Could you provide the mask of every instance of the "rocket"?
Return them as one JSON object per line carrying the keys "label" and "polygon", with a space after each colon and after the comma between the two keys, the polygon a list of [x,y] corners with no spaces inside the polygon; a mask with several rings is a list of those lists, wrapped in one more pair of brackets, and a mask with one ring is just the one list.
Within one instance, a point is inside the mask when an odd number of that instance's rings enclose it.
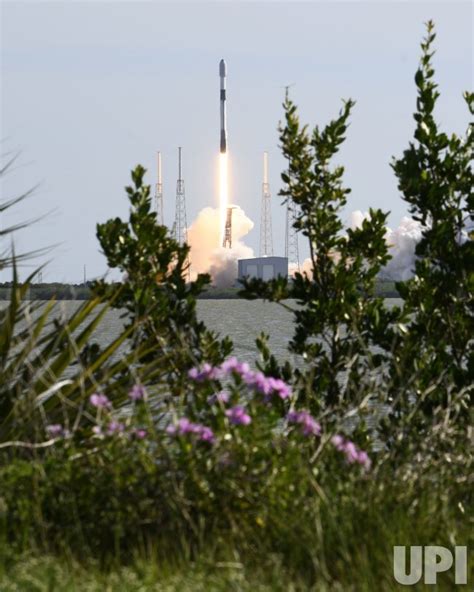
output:
{"label": "rocket", "polygon": [[226,110],[226,64],[224,60],[225,59],[221,59],[219,65],[220,89],[220,152],[223,154],[227,152],[227,133]]}

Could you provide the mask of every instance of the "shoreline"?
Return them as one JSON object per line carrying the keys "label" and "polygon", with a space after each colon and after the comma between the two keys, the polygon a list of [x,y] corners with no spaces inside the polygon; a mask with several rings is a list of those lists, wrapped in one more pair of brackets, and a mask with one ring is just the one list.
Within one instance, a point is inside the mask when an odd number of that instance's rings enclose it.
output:
{"label": "shoreline", "polygon": [[[84,301],[90,298],[91,292],[89,285],[79,284],[45,283],[31,285],[25,300],[37,301],[42,300],[47,301],[52,299],[70,301]],[[247,300],[239,296],[240,287],[224,288],[210,287],[197,297],[198,300]],[[396,289],[394,281],[379,281],[376,285],[375,296],[386,298],[399,298],[400,296]],[[0,283],[0,301],[10,301],[11,282]]]}

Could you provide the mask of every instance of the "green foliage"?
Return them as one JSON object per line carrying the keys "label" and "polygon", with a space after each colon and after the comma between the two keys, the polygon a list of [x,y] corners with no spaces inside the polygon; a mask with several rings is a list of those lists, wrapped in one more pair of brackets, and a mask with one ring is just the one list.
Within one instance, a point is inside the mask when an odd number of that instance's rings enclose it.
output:
{"label": "green foliage", "polygon": [[[301,590],[397,590],[392,575],[393,545],[405,543],[452,545],[467,543],[470,530],[469,522],[459,509],[463,501],[450,482],[447,490],[442,473],[435,483],[422,474],[409,482],[396,479],[389,467],[375,479],[353,480],[326,483],[325,491],[331,494],[326,500],[321,500],[317,477],[313,475],[313,487],[303,494],[299,488],[300,473],[283,480],[268,479],[268,490],[260,492],[263,497],[243,495],[238,480],[234,481],[235,489],[229,487],[228,474],[222,474],[220,497],[208,500],[207,509],[194,503],[206,499],[205,491],[198,489],[195,472],[188,470],[187,481],[159,478],[159,467],[133,446],[101,449],[94,455],[71,462],[61,471],[61,455],[42,465],[31,463],[15,464],[0,476],[8,496],[2,503],[7,506],[18,538],[23,535],[25,548],[30,548],[32,535],[42,527],[46,546],[51,552],[51,535],[64,546],[59,556],[80,558],[97,580],[117,581],[116,569],[143,577],[147,570],[136,567],[137,558],[155,570],[148,574],[147,586],[165,584],[168,575],[189,574],[201,566],[210,582],[220,574],[223,591],[232,574],[223,571],[232,565],[252,581],[277,590],[278,579]],[[6,581],[22,581],[20,571],[8,557],[8,550],[0,552],[0,564],[7,565]],[[451,571],[440,576],[440,590],[455,590]],[[40,574],[25,558],[22,571]],[[99,541],[106,558],[92,550]],[[190,514],[196,521],[193,530],[188,526]],[[291,472],[292,464],[280,465]],[[130,472],[130,460],[137,464]],[[270,575],[279,574],[273,582]]]}
{"label": "green foliage", "polygon": [[[308,238],[311,258],[311,273],[305,274],[297,273],[291,282],[281,278],[268,283],[256,280],[245,282],[244,297],[263,297],[279,302],[288,298],[296,299],[299,306],[294,310],[295,332],[289,350],[304,357],[304,371],[294,370],[301,398],[314,409],[354,404],[364,398],[367,389],[362,385],[370,370],[381,365],[384,359],[381,354],[369,355],[369,349],[375,345],[389,347],[392,337],[391,325],[398,315],[397,309],[386,310],[382,299],[375,296],[377,274],[389,258],[384,238],[386,215],[379,210],[372,210],[360,228],[345,230],[339,216],[350,190],[343,186],[342,178],[344,170],[343,166],[333,166],[332,161],[344,140],[350,113],[354,103],[350,100],[345,103],[338,117],[321,130],[317,127],[309,134],[306,126],[301,127],[295,106],[287,95],[284,104],[286,124],[279,129],[283,153],[288,160],[289,169],[281,175],[286,187],[281,193],[297,205],[299,213],[295,226]],[[268,373],[278,373],[288,378],[291,371],[289,367],[278,369],[275,361],[260,343]],[[348,380],[343,379],[348,371]]]}
{"label": "green foliage", "polygon": [[[120,286],[110,290],[108,303],[99,297],[91,298],[68,314],[59,314],[54,299],[41,303],[29,300],[32,284],[41,269],[35,271],[20,284],[17,269],[18,262],[42,251],[17,256],[12,248],[0,257],[0,269],[12,269],[12,280],[9,284],[7,305],[0,307],[0,446],[6,459],[16,451],[29,451],[53,445],[55,440],[48,437],[45,431],[47,425],[59,421],[68,429],[80,425],[82,418],[81,409],[86,398],[97,390],[104,390],[118,401],[125,399],[124,389],[136,380],[136,371],[133,378],[130,369],[139,364],[143,377],[156,377],[156,361],[146,362],[147,351],[144,346],[136,348],[117,358],[118,351],[137,327],[135,323],[124,330],[102,350],[93,341],[109,309],[120,293]],[[0,204],[1,213],[16,205],[26,197],[29,193]],[[26,222],[3,230],[2,234],[6,236],[28,226]],[[0,169],[0,175],[5,174],[12,160]]]}
{"label": "green foliage", "polygon": [[[185,369],[202,359],[212,362],[219,362],[231,351],[231,341],[227,338],[221,342],[196,318],[196,298],[211,281],[207,274],[199,274],[195,281],[188,281],[189,269],[189,246],[179,245],[169,234],[165,226],[159,226],[156,222],[156,214],[151,208],[150,187],[143,184],[145,169],[139,165],[131,172],[134,185],[126,188],[131,207],[128,223],[116,218],[97,226],[97,236],[110,268],[118,268],[123,274],[122,287],[119,297],[114,300],[112,306],[127,311],[130,324],[140,322],[132,337],[132,347],[144,342],[153,347],[152,358],[161,352],[166,355],[172,354],[174,364],[167,363],[169,384],[181,381]],[[104,280],[93,284],[93,292],[108,299],[113,291]]]}
{"label": "green foliage", "polygon": [[[468,389],[462,405],[466,411],[469,393],[472,401],[474,370],[473,336],[474,332],[474,243],[468,233],[474,222],[474,172],[472,168],[474,149],[474,122],[470,123],[464,138],[452,133],[450,137],[439,129],[434,117],[434,112],[439,94],[434,78],[433,57],[434,25],[430,21],[427,25],[427,36],[421,45],[422,57],[415,78],[417,89],[417,108],[414,118],[416,122],[414,138],[400,159],[394,159],[392,166],[398,179],[399,187],[414,219],[423,223],[422,238],[416,248],[417,260],[413,280],[396,285],[405,301],[405,316],[409,330],[399,350],[401,363],[409,374],[416,372],[418,376],[418,388],[422,391],[436,382],[437,386],[421,405],[421,410],[430,418],[438,405],[447,406],[450,398],[449,390]],[[474,93],[465,93],[464,97],[470,113],[474,114]]]}

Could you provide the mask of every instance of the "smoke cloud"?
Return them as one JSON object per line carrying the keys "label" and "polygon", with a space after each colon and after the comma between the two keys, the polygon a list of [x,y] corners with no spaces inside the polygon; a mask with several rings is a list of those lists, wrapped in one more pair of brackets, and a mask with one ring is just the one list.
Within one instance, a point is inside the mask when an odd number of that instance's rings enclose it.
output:
{"label": "smoke cloud", "polygon": [[422,236],[422,224],[408,217],[403,217],[398,229],[392,230],[387,227],[386,240],[390,248],[390,252],[392,258],[382,271],[383,276],[389,279],[398,280],[406,280],[413,276],[413,272],[415,264],[415,249]]}
{"label": "smoke cloud", "polygon": [[243,243],[242,239],[255,225],[240,207],[235,206],[232,213],[232,249],[219,246],[221,240],[220,215],[219,209],[207,207],[200,211],[197,217],[188,229],[188,242],[191,247],[191,277],[195,278],[198,273],[210,273],[213,285],[220,287],[228,287],[235,284],[237,276],[237,259],[255,257],[252,249]]}
{"label": "smoke cloud", "polygon": [[[389,248],[389,252],[392,258],[389,262],[382,270],[381,274],[385,279],[398,280],[406,280],[413,276],[413,272],[415,264],[415,251],[416,245],[422,237],[422,224],[409,217],[403,217],[399,226],[394,230],[387,227],[385,238]],[[349,223],[353,229],[361,226],[363,220],[369,217],[368,213],[357,210],[351,213]]]}
{"label": "smoke cloud", "polygon": [[[188,229],[188,242],[191,247],[191,277],[194,279],[198,273],[210,273],[213,285],[220,287],[228,287],[235,284],[237,276],[237,259],[254,258],[254,253],[252,248],[244,244],[243,239],[254,227],[254,223],[239,206],[234,206],[232,220],[232,249],[219,246],[221,240],[220,215],[219,209],[207,207],[200,211],[197,217]],[[381,274],[385,279],[398,280],[406,280],[412,276],[415,262],[415,248],[422,235],[422,225],[409,217],[403,217],[399,226],[393,230],[387,227],[385,236],[392,258],[383,269]],[[349,219],[349,226],[354,229],[361,226],[364,219],[368,218],[369,213],[358,210],[351,213]],[[311,277],[312,264],[309,258],[303,261],[299,269],[301,273],[305,272]],[[289,264],[289,276],[293,275],[297,270],[297,265]]]}
{"label": "smoke cloud", "polygon": [[[415,248],[422,235],[422,227],[420,223],[408,217],[403,217],[399,226],[394,231],[387,226],[385,237],[392,258],[386,266],[381,270],[381,275],[384,279],[388,279],[396,281],[406,280],[412,277],[415,263]],[[352,229],[359,228],[362,224],[363,220],[369,218],[369,213],[358,210],[351,213],[349,217],[349,225]],[[312,264],[310,258],[304,260],[299,269],[300,273],[306,273],[310,278],[312,275]],[[289,275],[292,276],[298,269],[296,264],[289,264]]]}

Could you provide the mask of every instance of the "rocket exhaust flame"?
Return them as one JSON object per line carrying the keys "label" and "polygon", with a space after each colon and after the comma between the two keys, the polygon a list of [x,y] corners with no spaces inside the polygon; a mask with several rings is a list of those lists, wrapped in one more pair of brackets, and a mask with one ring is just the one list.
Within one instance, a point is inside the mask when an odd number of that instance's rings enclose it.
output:
{"label": "rocket exhaust flame", "polygon": [[219,246],[223,242],[225,230],[226,217],[228,202],[228,162],[227,153],[221,153],[219,160],[219,209],[220,229]]}

